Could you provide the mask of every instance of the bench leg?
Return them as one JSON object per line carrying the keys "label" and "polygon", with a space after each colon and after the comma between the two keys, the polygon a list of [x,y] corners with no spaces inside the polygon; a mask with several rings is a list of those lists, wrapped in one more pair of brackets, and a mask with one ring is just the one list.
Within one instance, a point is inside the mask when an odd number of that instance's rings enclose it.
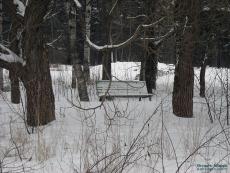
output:
{"label": "bench leg", "polygon": [[100,103],[101,102],[106,100],[111,101],[115,98],[113,97],[103,96],[102,95],[99,99]]}
{"label": "bench leg", "polygon": [[152,96],[150,96],[149,99],[149,101],[152,101]]}
{"label": "bench leg", "polygon": [[139,97],[139,101],[143,100],[141,99],[143,98]]}

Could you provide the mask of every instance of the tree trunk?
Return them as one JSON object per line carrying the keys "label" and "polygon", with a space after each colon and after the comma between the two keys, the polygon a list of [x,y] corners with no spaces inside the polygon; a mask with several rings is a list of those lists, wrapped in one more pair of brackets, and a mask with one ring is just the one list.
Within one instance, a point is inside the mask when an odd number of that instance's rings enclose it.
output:
{"label": "tree trunk", "polygon": [[[181,55],[175,69],[174,85],[173,92],[173,101],[172,99],[173,105],[173,113],[178,116],[183,117],[192,117],[193,115],[193,97],[194,77],[194,72],[192,64],[191,51],[190,53],[192,46],[190,41],[190,43],[186,42],[188,43],[182,43],[187,45],[184,45],[184,51]],[[187,37],[188,41],[192,39],[192,35],[188,33],[188,36],[186,33],[185,37]]]}
{"label": "tree trunk", "polygon": [[88,59],[84,59],[86,58],[84,56],[83,68],[83,72],[85,73],[83,73],[86,83],[88,83],[90,79],[90,71]]}
{"label": "tree trunk", "polygon": [[[21,28],[21,24],[20,23],[14,15],[14,19],[13,17],[12,22],[10,33],[10,49],[19,56],[20,56],[20,52],[19,45],[20,41],[18,37]],[[14,70],[10,70],[11,89],[11,102],[15,104],[19,104],[20,102],[21,94],[20,96],[20,91],[19,80],[16,69],[12,69]],[[10,4],[14,10],[16,15],[17,12],[16,5],[11,0]]]}
{"label": "tree trunk", "polygon": [[[146,59],[145,72],[146,81],[147,89],[148,93],[152,93],[152,89],[156,89],[157,69],[158,71],[158,60],[156,55],[157,49],[153,41],[148,41],[147,55]],[[151,29],[151,30],[148,35],[150,36],[148,37],[153,37],[154,35],[153,29]]]}
{"label": "tree trunk", "polygon": [[[155,42],[150,40],[144,42],[144,46],[146,50],[146,54],[145,59],[146,60],[141,63],[145,63],[144,67],[145,79],[148,93],[153,93],[152,90],[152,89],[156,89],[157,70],[158,61],[156,53],[158,48],[158,47],[155,46]],[[146,0],[145,6],[146,6],[148,17],[148,23],[152,23],[155,19],[156,12],[156,8],[158,5],[159,0]],[[148,38],[150,38],[154,37],[155,33],[154,28],[150,28],[144,32],[144,36]]]}
{"label": "tree trunk", "polygon": [[148,93],[153,93],[152,90],[152,89],[156,89],[156,85],[157,71],[157,67],[158,61],[156,56],[155,53],[152,53],[148,54],[148,56],[146,60],[145,71],[145,77],[147,89]]}
{"label": "tree trunk", "polygon": [[205,76],[207,63],[206,59],[205,59],[201,67],[200,74],[200,97],[204,98],[205,96]]}
{"label": "tree trunk", "polygon": [[49,65],[48,56],[48,52],[44,46],[42,29],[41,25],[46,14],[51,0],[41,1],[34,0],[30,0],[28,5],[26,9],[25,18],[25,28],[23,40],[23,54],[26,59],[25,73],[22,79],[26,89],[27,99],[27,121],[28,125],[33,126],[45,125],[54,120],[55,120],[55,103],[50,72]]}
{"label": "tree trunk", "polygon": [[176,21],[179,25],[177,29],[177,44],[176,48],[177,62],[175,69],[174,85],[173,90],[173,96],[172,100],[173,108],[173,112],[176,116],[183,117],[193,117],[193,100],[194,78],[193,59],[194,39],[195,35],[194,18],[197,14],[193,12],[195,12],[197,7],[194,3],[198,0],[192,1],[183,1],[178,0],[176,6],[175,13]]}
{"label": "tree trunk", "polygon": [[[0,0],[0,34],[1,32],[0,37],[0,42],[2,42],[2,37],[3,27],[2,23],[3,25],[3,19],[2,4],[2,0]],[[4,69],[0,68],[0,91],[3,91],[3,70]]]}
{"label": "tree trunk", "polygon": [[[45,125],[46,124],[54,120],[55,120],[55,110],[54,97],[52,87],[51,77],[50,75],[48,58],[46,50],[44,50],[43,44],[44,43],[40,42],[41,44],[38,43],[32,46],[31,47],[31,51],[26,54],[31,56],[31,61],[27,61],[27,71],[24,84],[26,88],[27,100],[27,121],[28,125],[33,126]],[[33,33],[32,37],[33,37],[38,34]]]}
{"label": "tree trunk", "polygon": [[76,11],[74,7],[73,2],[67,2],[69,18],[69,32],[70,38],[69,42],[70,48],[70,58],[72,61],[72,88],[75,89],[77,88],[77,85],[76,80],[77,74],[75,66],[75,64],[74,64],[76,60],[75,61],[76,55],[76,26],[77,28],[76,21]]}
{"label": "tree trunk", "polygon": [[[107,8],[111,8],[113,3],[113,0],[109,1],[103,0],[100,5],[101,6],[100,15],[102,23],[101,24],[102,30],[104,34],[104,44],[110,44],[112,40],[110,39],[112,38],[110,34],[111,34],[111,26],[112,14],[108,14],[108,12]],[[106,50],[102,52],[102,80],[110,80],[112,79],[111,68],[111,50]]]}
{"label": "tree trunk", "polygon": [[[89,67],[88,60],[84,53],[85,53],[85,34],[86,25],[85,18],[86,4],[86,0],[81,0],[80,3],[82,4],[82,8],[81,9],[77,8],[77,18],[75,18],[76,22],[76,38],[75,36],[76,44],[75,56],[76,60],[74,62],[74,68],[76,69],[76,73],[78,89],[79,96],[81,101],[89,101],[88,93],[87,88],[87,84],[86,84],[89,78]],[[82,62],[83,63],[84,71],[82,68]]]}
{"label": "tree trunk", "polygon": [[[84,59],[83,63],[84,71],[84,76],[86,81],[89,82],[90,76],[90,67],[89,69],[90,61],[90,49],[88,45],[87,45],[85,41],[84,44]],[[90,27],[91,11],[91,5],[90,0],[84,0],[85,2],[85,18],[84,16],[85,22],[85,29],[86,33],[85,33],[90,39]]]}
{"label": "tree trunk", "polygon": [[83,71],[80,63],[76,63],[74,66],[74,67],[76,70],[77,82],[78,86],[78,90],[79,96],[81,101],[89,101],[89,99],[88,95],[86,82],[85,80]]}
{"label": "tree trunk", "polygon": [[[73,4],[73,2],[71,2],[66,6],[68,6],[69,20],[70,46],[70,54],[72,61],[73,65],[72,76],[72,87],[76,88],[76,77],[77,79],[77,84],[79,96],[81,101],[89,101],[88,93],[87,89],[86,80],[81,64],[84,60],[84,44],[85,40],[84,35],[85,34],[84,29],[85,20],[80,9],[76,9],[76,8]],[[83,1],[80,1],[84,8],[85,6]]]}
{"label": "tree trunk", "polygon": [[76,8],[73,2],[69,1],[67,1],[66,4],[66,8],[68,16],[68,21],[69,29],[68,27],[69,37],[69,47],[70,45],[69,52],[71,61],[73,65],[72,66],[72,85],[71,85],[74,90],[77,87],[76,82],[76,67],[75,69],[74,64],[76,56],[76,38],[76,26],[77,28],[76,19]]}
{"label": "tree trunk", "polygon": [[[20,57],[19,40],[20,30],[22,26],[22,17],[19,16],[21,15],[17,15],[17,6],[14,2],[13,0],[7,0],[9,1],[4,1],[5,10],[7,13],[11,18],[11,26],[9,36],[10,49],[16,54]],[[16,71],[16,68],[10,68],[13,70],[10,70],[11,89],[11,102],[16,104],[20,103],[20,91],[19,86],[18,71]]]}
{"label": "tree trunk", "polygon": [[156,90],[157,82],[156,84],[158,69],[158,59],[156,55],[151,58],[153,58],[152,62],[153,60],[153,68],[152,66],[153,70],[153,73],[151,81],[152,83],[152,89]]}
{"label": "tree trunk", "polygon": [[19,79],[17,75],[17,73],[12,70],[10,70],[9,74],[11,82],[11,102],[15,104],[19,104],[20,102],[21,95],[20,94],[20,90]]}
{"label": "tree trunk", "polygon": [[4,87],[3,73],[3,69],[1,67],[0,70],[0,91],[3,91]]}
{"label": "tree trunk", "polygon": [[72,89],[76,89],[77,85],[76,80],[77,76],[76,75],[77,71],[76,73],[76,67],[75,69],[74,65],[72,65],[72,86],[71,84],[72,88]]}
{"label": "tree trunk", "polygon": [[110,80],[112,79],[111,68],[111,52],[108,50],[103,52],[102,65],[103,67],[102,80]]}
{"label": "tree trunk", "polygon": [[139,80],[141,81],[145,81],[145,73],[146,59],[146,55],[144,55],[141,59],[141,64],[140,75]]}

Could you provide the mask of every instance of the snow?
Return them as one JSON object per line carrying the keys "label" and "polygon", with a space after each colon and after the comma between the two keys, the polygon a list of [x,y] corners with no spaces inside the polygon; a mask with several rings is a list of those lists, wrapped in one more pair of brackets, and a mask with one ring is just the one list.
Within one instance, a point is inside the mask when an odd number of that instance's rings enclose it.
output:
{"label": "snow", "polygon": [[122,47],[126,45],[136,38],[136,34],[135,34],[132,36],[127,40],[121,43],[113,45],[107,45],[99,46],[95,44],[91,41],[87,35],[86,36],[86,41],[90,47],[99,51],[100,51],[108,49],[113,49]]}
{"label": "snow", "polygon": [[[215,9],[219,11],[230,12],[230,8],[228,7],[224,7],[220,8],[217,8]],[[203,6],[203,11],[209,11],[212,9],[210,7],[206,6],[204,8]]]}
{"label": "snow", "polygon": [[17,63],[17,62],[22,64],[24,65],[25,63],[23,59],[19,57],[13,52],[1,44],[0,43],[0,48],[4,51],[8,53],[9,54],[3,53],[0,52],[0,59],[9,63]]}
{"label": "snow", "polygon": [[74,0],[75,3],[78,8],[81,8],[82,7],[81,3],[77,0]]}
{"label": "snow", "polygon": [[207,6],[206,5],[203,9],[203,11],[209,11],[211,9]]}
{"label": "snow", "polygon": [[13,1],[16,6],[17,4],[17,14],[22,15],[20,16],[24,16],[25,12],[25,8],[26,8],[23,3],[24,2],[22,2],[19,0],[15,0]]}
{"label": "snow", "polygon": [[[51,73],[56,103],[56,120],[48,125],[34,129],[34,134],[27,134],[23,121],[23,105],[14,105],[10,103],[10,93],[2,93],[0,97],[0,159],[3,164],[3,172],[21,172],[46,173],[60,173],[64,172],[73,173],[79,172],[86,173],[88,168],[92,168],[89,172],[98,173],[107,172],[105,173],[120,172],[122,167],[124,167],[124,173],[147,173],[154,172],[176,173],[179,165],[183,163],[178,173],[201,173],[198,168],[210,165],[211,168],[217,163],[228,167],[218,171],[216,166],[212,172],[218,172],[225,173],[229,172],[229,145],[228,141],[230,132],[225,120],[226,110],[226,106],[225,97],[221,91],[221,80],[226,81],[226,74],[230,71],[226,69],[217,69],[208,67],[206,73],[207,97],[209,98],[211,109],[211,113],[216,116],[215,122],[211,124],[208,117],[208,108],[205,100],[199,97],[198,79],[195,80],[194,99],[194,118],[187,119],[173,116],[171,102],[174,73],[174,65],[170,65],[159,63],[158,68],[157,88],[151,101],[144,99],[140,102],[136,99],[131,98],[127,99],[116,99],[112,101],[106,101],[102,107],[85,111],[73,106],[71,102],[83,108],[94,108],[101,104],[98,99],[95,89],[95,81],[101,78],[101,65],[90,68],[91,81],[88,88],[90,96],[90,102],[79,102],[77,91],[71,89],[71,66],[60,65],[51,67]],[[140,72],[140,62],[117,62],[112,64],[112,73],[115,80],[119,79],[124,80],[135,80]],[[5,85],[8,85],[7,74],[5,70]],[[195,76],[199,75],[199,68],[195,68]],[[24,101],[24,90],[22,86],[22,100]],[[22,162],[18,156],[18,152],[21,154]],[[15,149],[15,143],[18,147],[18,151]],[[195,153],[190,157],[188,156],[192,153]]]}

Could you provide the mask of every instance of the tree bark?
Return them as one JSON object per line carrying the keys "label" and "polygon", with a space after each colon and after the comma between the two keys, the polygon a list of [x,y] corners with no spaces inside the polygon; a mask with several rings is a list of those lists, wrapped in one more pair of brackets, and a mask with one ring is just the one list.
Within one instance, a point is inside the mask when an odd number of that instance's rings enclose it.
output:
{"label": "tree bark", "polygon": [[[17,6],[18,5],[14,4],[13,0],[7,0],[9,1],[4,1],[3,4],[7,13],[11,18],[11,29],[9,35],[9,39],[10,47],[11,51],[12,51],[19,56],[20,56],[19,44],[19,40],[18,35],[19,37],[19,31],[21,27],[22,23],[22,19],[19,14],[18,16],[17,13]],[[20,92],[19,85],[18,72],[15,70],[19,68],[11,68],[11,70],[9,70],[10,74],[11,86],[11,102],[16,104],[20,103]]]}
{"label": "tree bark", "polygon": [[51,1],[52,0],[40,1],[34,0],[30,0],[25,14],[25,28],[23,40],[23,54],[26,59],[25,73],[23,77],[23,83],[26,89],[27,99],[27,124],[31,126],[38,126],[47,124],[55,119],[55,104],[51,78],[49,66],[48,56],[48,52],[44,46],[43,38],[43,34],[41,25],[48,10],[48,7]]}
{"label": "tree bark", "polygon": [[[76,22],[76,35],[75,39],[76,43],[74,46],[76,46],[75,54],[74,58],[77,60],[74,60],[74,68],[76,69],[76,73],[78,89],[78,93],[81,101],[89,101],[89,98],[87,88],[87,84],[86,84],[89,78],[88,75],[89,71],[89,67],[87,58],[84,53],[85,51],[85,33],[86,26],[85,19],[85,14],[84,16],[86,6],[86,2],[85,0],[81,0],[82,7],[81,9],[77,8],[77,18],[75,18]],[[84,71],[82,68],[82,63],[83,65]]]}
{"label": "tree bark", "polygon": [[3,69],[1,67],[0,70],[0,91],[3,91],[4,87],[3,73]]}
{"label": "tree bark", "polygon": [[[90,48],[86,43],[85,41],[84,43],[84,62],[83,60],[84,75],[85,79],[87,82],[88,83],[90,79],[90,67],[89,69],[90,61]],[[85,33],[90,39],[90,28],[91,24],[90,26],[91,14],[91,5],[90,0],[84,0],[85,8],[84,7],[85,11],[85,17],[84,15],[85,23],[85,29],[86,33]]]}
{"label": "tree bark", "polygon": [[205,96],[205,87],[206,89],[205,84],[205,77],[207,62],[205,58],[204,61],[201,67],[200,74],[200,97],[204,98]]}
{"label": "tree bark", "polygon": [[[37,41],[39,43],[35,43],[33,44],[35,45],[31,46],[31,51],[27,52],[26,53],[27,56],[31,56],[31,60],[27,61],[27,66],[26,70],[27,72],[25,78],[24,84],[26,89],[27,99],[27,121],[28,125],[33,126],[45,125],[46,124],[54,120],[55,120],[55,110],[54,97],[52,87],[51,77],[49,69],[48,55],[46,51],[43,46],[43,42]],[[31,32],[32,36],[33,37],[39,34]],[[41,36],[38,36],[37,39],[40,39]]]}
{"label": "tree bark", "polygon": [[152,90],[152,89],[156,89],[156,85],[157,73],[157,68],[158,60],[155,54],[156,53],[151,53],[149,52],[147,56],[145,68],[145,70],[146,84],[148,93],[153,93]]}
{"label": "tree bark", "polygon": [[72,89],[76,89],[77,88],[76,77],[77,79],[76,72],[77,74],[76,69],[74,66],[75,65],[72,65],[72,86],[71,84]]}
{"label": "tree bark", "polygon": [[[104,44],[109,44],[111,43],[110,32],[111,26],[112,14],[108,14],[108,10],[107,9],[112,7],[113,3],[113,0],[109,1],[103,0],[100,5],[101,6],[100,15],[102,22],[100,27],[102,27],[102,31],[104,31],[104,37],[103,35],[104,40]],[[102,80],[110,80],[112,79],[111,68],[111,50],[106,50],[102,52]]]}
{"label": "tree bark", "polygon": [[76,11],[74,3],[70,0],[66,2],[66,9],[68,16],[68,23],[69,41],[69,55],[71,60],[72,66],[72,85],[71,85],[73,89],[76,89],[77,85],[76,80],[76,68],[74,67],[74,63],[76,56],[76,38],[76,26],[77,28],[76,21]]}
{"label": "tree bark", "polygon": [[196,11],[196,4],[198,0],[191,1],[187,1],[177,0],[175,10],[175,18],[178,25],[176,36],[177,44],[176,49],[177,63],[175,68],[175,72],[172,103],[173,107],[173,112],[176,116],[183,117],[193,117],[193,100],[194,78],[193,59],[194,39],[196,35],[195,30],[195,19],[197,14]]}
{"label": "tree bark", "polygon": [[74,67],[76,70],[77,82],[78,86],[78,90],[79,96],[81,101],[89,101],[88,93],[87,88],[86,81],[84,77],[84,75],[81,64],[80,63],[76,63],[74,66]]}
{"label": "tree bark", "polygon": [[[152,93],[152,89],[156,89],[157,72],[158,70],[158,59],[156,54],[158,47],[156,46],[154,41],[148,41],[147,44],[147,53],[145,69],[145,73],[147,89],[148,93]],[[148,37],[153,37],[154,35],[154,30],[152,27],[147,33]]]}
{"label": "tree bark", "polygon": [[146,55],[144,55],[141,59],[141,63],[140,76],[139,80],[141,81],[145,81],[145,73],[146,59]]}
{"label": "tree bark", "polygon": [[[144,41],[144,45],[146,53],[145,58],[146,59],[142,60],[141,71],[142,75],[141,80],[145,80],[146,82],[147,90],[151,95],[153,89],[156,89],[157,69],[158,63],[157,55],[156,54],[158,47],[156,46],[154,41],[148,40],[149,41]],[[157,0],[147,0],[145,4],[147,10],[148,18],[148,23],[152,23],[156,14],[156,8],[159,1]],[[144,37],[145,37],[149,38],[154,37],[155,33],[154,28],[152,28],[145,30],[144,35]]]}
{"label": "tree bark", "polygon": [[83,67],[83,72],[85,73],[83,73],[86,83],[88,83],[90,79],[90,71],[89,64],[88,60],[86,56],[84,56]]}
{"label": "tree bark", "polygon": [[19,104],[20,102],[21,95],[20,94],[20,89],[19,80],[18,76],[16,72],[13,71],[15,70],[10,70],[9,73],[11,84],[11,102],[15,104]]}
{"label": "tree bark", "polygon": [[[19,45],[20,41],[18,37],[19,33],[20,33],[21,25],[20,21],[17,20],[19,19],[15,17],[17,16],[12,16],[12,21],[11,28],[9,36],[10,42],[10,49],[19,56],[20,56],[20,52]],[[20,91],[19,80],[16,69],[12,69],[11,71],[10,69],[10,75],[9,75],[11,83],[11,102],[15,104],[19,104],[20,102],[21,94],[20,96]],[[11,8],[12,9],[15,11],[15,15],[17,12],[17,7],[13,2],[13,0],[11,1],[9,1]]]}
{"label": "tree bark", "polygon": [[[25,11],[25,15],[21,21],[24,28],[22,36],[22,52],[23,64],[20,62],[11,63],[0,59],[0,65],[5,68],[11,71],[11,76],[16,74],[20,78],[24,85],[26,89],[26,100],[27,106],[26,119],[28,126],[34,126],[45,125],[54,120],[55,120],[55,105],[50,72],[49,66],[48,55],[43,40],[43,36],[42,25],[48,10],[49,5],[52,0],[43,0],[39,1],[35,0],[30,0]],[[18,17],[13,10],[8,10],[9,16],[17,16],[19,21],[22,17]],[[8,0],[3,2],[9,2]]]}
{"label": "tree bark", "polygon": [[[3,14],[2,9],[3,11],[2,7],[3,3],[2,5],[2,0],[0,0],[0,34],[1,32],[0,37],[0,42],[2,42],[2,38],[3,24],[2,26],[3,22]],[[0,91],[3,91],[3,86],[4,88],[3,83],[4,83],[3,78],[3,70],[4,69],[0,68]]]}
{"label": "tree bark", "polygon": [[153,61],[152,59],[153,63],[153,74],[151,79],[152,85],[152,89],[156,90],[157,82],[155,81],[157,81],[158,67],[158,59],[156,54],[155,57],[153,55]]}
{"label": "tree bark", "polygon": [[[81,101],[89,101],[88,92],[87,90],[86,79],[84,75],[84,72],[81,65],[82,61],[84,61],[84,40],[85,42],[84,36],[85,32],[84,31],[85,20],[82,14],[83,11],[77,9],[75,5],[73,5],[73,2],[68,2],[67,7],[69,15],[69,28],[70,38],[69,43],[70,41],[70,54],[72,61],[73,65],[72,76],[72,88],[76,88],[76,78],[77,80],[77,85],[79,96]],[[85,7],[83,1],[80,1],[83,6],[83,8]]]}
{"label": "tree bark", "polygon": [[184,36],[185,42],[182,43],[184,48],[179,58],[178,64],[176,65],[175,72],[174,82],[173,95],[173,101],[172,99],[173,105],[173,113],[178,116],[183,117],[192,117],[193,115],[193,97],[194,77],[194,72],[192,64],[192,47],[191,43],[192,35],[191,33],[186,32]]}
{"label": "tree bark", "polygon": [[110,80],[112,79],[111,68],[111,53],[108,49],[107,51],[103,51],[102,65],[103,67],[102,80]]}

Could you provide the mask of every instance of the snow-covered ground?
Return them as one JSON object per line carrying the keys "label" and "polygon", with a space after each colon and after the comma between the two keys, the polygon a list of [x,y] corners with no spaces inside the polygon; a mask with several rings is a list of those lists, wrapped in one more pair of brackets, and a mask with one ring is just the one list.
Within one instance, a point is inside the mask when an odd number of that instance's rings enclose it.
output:
{"label": "snow-covered ground", "polygon": [[[52,67],[51,72],[56,102],[56,120],[48,125],[34,129],[27,128],[30,133],[33,129],[34,134],[28,134],[23,121],[25,103],[18,105],[11,105],[9,92],[3,93],[0,98],[0,168],[0,172],[64,173],[113,173],[117,172],[132,173],[149,173],[158,172],[167,173],[186,172],[190,173],[203,172],[217,172],[226,173],[230,172],[229,157],[230,151],[229,128],[226,124],[226,113],[227,77],[228,69],[207,68],[206,75],[207,99],[199,98],[199,69],[195,68],[195,73],[194,118],[187,119],[174,116],[172,112],[171,100],[174,74],[174,66],[160,63],[157,82],[157,88],[151,101],[144,99],[140,101],[136,99],[116,99],[112,101],[106,101],[102,106],[96,94],[95,81],[101,78],[101,66],[90,67],[91,80],[88,90],[90,94],[90,102],[79,102],[77,91],[71,89],[71,66],[64,66]],[[112,74],[115,80],[137,80],[140,69],[140,63],[117,62],[112,64]],[[214,124],[210,123],[209,114],[214,118]],[[8,86],[7,74],[5,72],[5,81]],[[22,93],[26,92],[22,88]]]}

